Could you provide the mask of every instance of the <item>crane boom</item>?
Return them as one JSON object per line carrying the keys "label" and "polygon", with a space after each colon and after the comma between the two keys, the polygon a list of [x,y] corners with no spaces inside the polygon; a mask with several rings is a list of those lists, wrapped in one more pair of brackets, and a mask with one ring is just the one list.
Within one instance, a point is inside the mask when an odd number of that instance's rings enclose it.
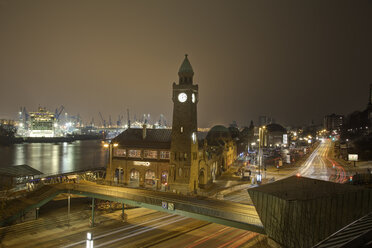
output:
{"label": "crane boom", "polygon": [[102,123],[104,127],[105,129],[106,127],[106,122],[103,117],[100,111],[99,114],[102,121]]}

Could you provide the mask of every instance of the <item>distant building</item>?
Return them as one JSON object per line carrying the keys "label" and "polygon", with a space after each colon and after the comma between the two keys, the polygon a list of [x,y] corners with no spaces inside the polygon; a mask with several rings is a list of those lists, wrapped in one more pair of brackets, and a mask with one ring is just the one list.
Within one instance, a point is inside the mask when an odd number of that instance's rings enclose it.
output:
{"label": "distant building", "polygon": [[11,126],[15,126],[16,124],[14,120],[2,119],[0,119],[0,125],[9,126],[7,125]]}
{"label": "distant building", "polygon": [[344,116],[342,115],[337,115],[333,113],[334,114],[328,115],[327,114],[324,118],[323,125],[325,130],[326,129],[327,131],[331,131],[335,130],[340,131],[340,130],[342,127],[344,120]]}
{"label": "distant building", "polygon": [[266,126],[267,144],[267,145],[271,147],[275,146],[279,146],[283,145],[283,140],[284,136],[282,136],[287,134],[287,130],[282,126],[278,124],[270,124]]}
{"label": "distant building", "polygon": [[273,118],[272,117],[264,116],[259,116],[259,120],[258,122],[259,126],[264,126],[275,122]]}
{"label": "distant building", "polygon": [[[244,152],[247,152],[248,150],[252,150],[253,148],[256,144],[257,139],[254,134],[254,130],[255,128],[252,120],[249,127],[244,127],[240,134],[241,138],[241,141],[244,147],[243,148]],[[238,148],[238,153],[240,152]]]}
{"label": "distant building", "polygon": [[[145,125],[141,128],[129,128],[112,140],[112,159],[107,169],[107,180],[116,183],[134,187],[144,187],[185,193],[190,192],[195,192],[199,189],[208,187],[215,179],[219,175],[231,165],[237,157],[236,146],[228,129],[222,126],[213,127],[209,132],[198,132],[197,121],[198,85],[193,84],[193,78],[194,72],[186,55],[178,73],[179,77],[179,84],[173,83],[173,120],[172,129],[150,129]],[[113,144],[117,144],[115,148]]]}
{"label": "distant building", "polygon": [[372,131],[372,84],[370,84],[369,91],[369,97],[367,106],[365,110],[361,111],[355,111],[351,113],[345,118],[343,132],[345,138],[354,138],[359,136],[360,135],[366,135],[371,133]]}

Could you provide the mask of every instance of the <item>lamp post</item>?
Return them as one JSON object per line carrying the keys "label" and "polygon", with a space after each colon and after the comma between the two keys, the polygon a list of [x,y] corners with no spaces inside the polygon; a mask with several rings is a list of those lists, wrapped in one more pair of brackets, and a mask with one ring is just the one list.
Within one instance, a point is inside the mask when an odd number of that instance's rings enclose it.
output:
{"label": "lamp post", "polygon": [[262,149],[265,144],[264,139],[265,139],[264,134],[266,127],[264,126],[260,127],[259,128],[259,148],[258,157],[259,165],[258,163],[259,168],[259,172],[257,180],[257,182],[261,182],[261,177],[262,179],[261,173],[262,161],[263,153]]}
{"label": "lamp post", "polygon": [[118,144],[117,143],[113,143],[109,142],[111,143],[106,143],[105,142],[104,147],[109,149],[109,161],[107,170],[106,174],[107,174],[109,178],[108,180],[111,182],[112,180],[112,161],[113,147],[118,147]]}

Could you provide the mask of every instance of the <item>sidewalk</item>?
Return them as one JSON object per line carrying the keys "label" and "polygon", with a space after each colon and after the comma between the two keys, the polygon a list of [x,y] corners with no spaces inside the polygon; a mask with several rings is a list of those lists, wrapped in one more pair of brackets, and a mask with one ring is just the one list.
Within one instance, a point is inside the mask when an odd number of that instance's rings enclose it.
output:
{"label": "sidewalk", "polygon": [[331,150],[329,154],[331,158],[341,165],[346,170],[349,175],[360,174],[371,173],[372,171],[372,161],[359,161],[355,162],[355,166],[354,167],[354,162],[350,161],[347,161],[341,158],[336,157],[334,153],[334,144],[332,144],[332,146]]}
{"label": "sidewalk", "polygon": [[371,173],[372,171],[372,161],[359,161],[355,163],[355,167],[354,165],[354,162],[348,161],[346,161],[342,159],[337,158],[333,158],[333,159],[345,168],[349,174],[360,174]]}

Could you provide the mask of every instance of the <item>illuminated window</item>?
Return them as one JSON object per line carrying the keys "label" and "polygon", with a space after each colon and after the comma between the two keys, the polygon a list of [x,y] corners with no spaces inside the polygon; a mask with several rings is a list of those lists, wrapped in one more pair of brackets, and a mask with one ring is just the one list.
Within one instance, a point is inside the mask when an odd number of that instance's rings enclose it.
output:
{"label": "illuminated window", "polygon": [[168,151],[160,151],[160,159],[169,159],[170,157],[170,152]]}
{"label": "illuminated window", "polygon": [[167,184],[168,182],[168,172],[167,171],[164,171],[162,172],[161,181],[162,184]]}
{"label": "illuminated window", "polygon": [[181,125],[180,132],[183,133],[183,127]]}
{"label": "illuminated window", "polygon": [[141,156],[141,150],[129,150],[128,152],[128,156],[131,157],[140,158]]}
{"label": "illuminated window", "polygon": [[114,148],[114,156],[121,157],[126,157],[126,149],[124,149]]}
{"label": "illuminated window", "polygon": [[192,137],[191,137],[194,145],[196,142],[197,137],[195,132],[193,132],[192,135]]}
{"label": "illuminated window", "polygon": [[145,174],[145,183],[148,185],[155,185],[155,172],[151,170],[147,170]]}
{"label": "illuminated window", "polygon": [[139,179],[139,171],[135,169],[132,169],[130,172],[130,181],[138,181]]}
{"label": "illuminated window", "polygon": [[144,150],[144,157],[147,158],[151,158],[156,159],[157,157],[158,152],[153,150]]}

